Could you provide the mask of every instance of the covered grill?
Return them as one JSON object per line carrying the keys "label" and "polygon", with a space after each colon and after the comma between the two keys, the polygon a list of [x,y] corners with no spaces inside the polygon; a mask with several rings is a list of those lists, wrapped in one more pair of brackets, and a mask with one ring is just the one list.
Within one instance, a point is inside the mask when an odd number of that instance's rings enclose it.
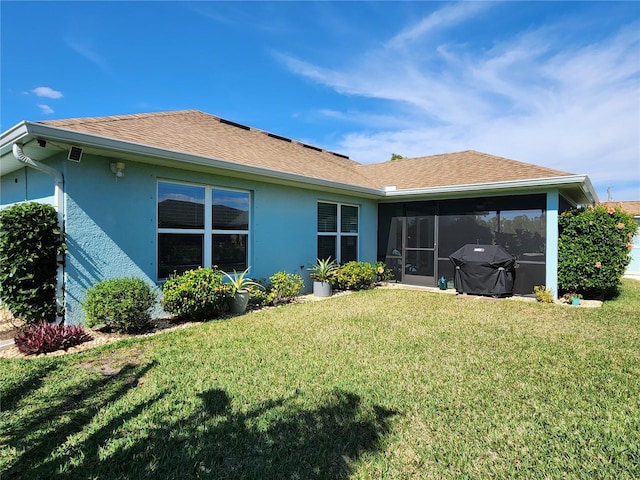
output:
{"label": "covered grill", "polygon": [[455,267],[454,278],[454,285],[457,292],[462,293],[482,295],[501,296],[512,295],[515,276],[515,257],[508,252],[501,245],[482,245],[466,244],[448,257]]}

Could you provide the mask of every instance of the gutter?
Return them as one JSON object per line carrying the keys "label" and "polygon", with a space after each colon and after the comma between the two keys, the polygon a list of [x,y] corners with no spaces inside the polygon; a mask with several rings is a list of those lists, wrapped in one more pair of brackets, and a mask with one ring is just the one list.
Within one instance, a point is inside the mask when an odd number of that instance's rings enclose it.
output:
{"label": "gutter", "polygon": [[[17,160],[30,167],[52,176],[55,182],[53,206],[57,213],[58,221],[58,225],[62,236],[64,236],[64,178],[61,172],[49,166],[36,161],[25,155],[20,144],[14,142],[12,150],[14,156]],[[64,261],[63,254],[58,257],[57,261],[56,298],[57,309],[56,319],[59,324],[64,321],[63,313],[64,299]]]}
{"label": "gutter", "polygon": [[409,189],[395,189],[392,187],[386,187],[384,194],[385,197],[402,197],[467,193],[486,191],[496,191],[508,189],[537,188],[543,188],[551,186],[560,186],[578,185],[584,194],[593,204],[599,201],[596,193],[587,175],[566,175],[568,176],[551,177],[500,182],[493,182],[478,184],[471,184]]}

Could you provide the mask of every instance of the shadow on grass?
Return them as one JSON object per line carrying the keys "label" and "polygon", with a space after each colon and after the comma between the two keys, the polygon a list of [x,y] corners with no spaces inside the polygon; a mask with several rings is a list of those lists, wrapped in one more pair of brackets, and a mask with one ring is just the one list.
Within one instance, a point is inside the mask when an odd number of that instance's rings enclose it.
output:
{"label": "shadow on grass", "polygon": [[[382,441],[389,430],[389,419],[396,413],[378,406],[363,405],[358,395],[338,390],[328,394],[311,408],[303,406],[298,396],[268,401],[251,411],[239,412],[231,408],[231,400],[224,390],[214,389],[200,393],[196,408],[184,417],[179,415],[178,399],[165,392],[140,401],[114,416],[100,428],[87,434],[87,438],[73,452],[48,454],[70,435],[88,427],[94,415],[99,415],[99,404],[88,409],[54,432],[45,433],[38,437],[3,478],[51,478],[63,470],[64,478],[132,479],[136,478],[163,479],[207,478],[226,479],[345,479],[354,471],[353,463],[366,452],[374,452],[382,448]],[[135,440],[127,441],[121,427],[129,420],[152,408],[157,401],[163,414],[144,426],[144,434],[135,433]],[[127,387],[123,384],[102,400],[103,404],[123,395]],[[105,453],[104,447],[115,437],[119,442]],[[103,387],[94,383],[86,386],[86,393]],[[25,430],[10,432],[14,435],[25,434]],[[27,428],[37,428],[34,421]]]}
{"label": "shadow on grass", "polygon": [[[52,368],[37,369],[23,381],[9,389],[2,410],[3,418],[2,437],[9,439],[8,446],[15,448],[19,452],[17,458],[9,468],[2,465],[1,480],[17,478],[52,478],[58,473],[59,459],[54,460],[51,454],[70,437],[81,433],[96,417],[104,406],[119,399],[129,391],[156,363],[152,362],[145,365],[127,364],[120,369],[118,376],[104,375],[85,380],[82,384],[74,383],[67,385],[46,384],[42,379]],[[118,425],[136,415],[135,411],[122,414],[117,421]],[[46,394],[38,390],[47,386],[46,398],[41,399],[27,398],[33,395],[42,396]]]}

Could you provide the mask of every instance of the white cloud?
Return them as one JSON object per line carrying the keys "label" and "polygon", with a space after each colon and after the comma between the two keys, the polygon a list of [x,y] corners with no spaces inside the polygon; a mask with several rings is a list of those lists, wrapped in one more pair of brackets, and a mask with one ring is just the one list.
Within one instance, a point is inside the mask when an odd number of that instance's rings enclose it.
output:
{"label": "white cloud", "polygon": [[70,48],[83,57],[103,70],[109,73],[109,66],[106,60],[100,55],[96,52],[85,42],[80,41],[76,39],[67,38],[66,43]]}
{"label": "white cloud", "polygon": [[[279,56],[291,71],[343,94],[390,101],[391,108],[383,115],[398,118],[390,127],[351,133],[343,137],[334,148],[359,161],[372,162],[388,160],[392,152],[412,156],[473,149],[571,172],[588,174],[602,198],[607,186],[616,185],[629,199],[640,198],[640,31],[637,21],[596,42],[584,37],[581,41],[566,35],[566,25],[551,24],[502,39],[487,50],[474,51],[467,45],[447,44],[429,45],[429,33],[436,29],[448,28],[471,18],[479,7],[467,2],[445,7],[396,35],[381,48],[362,54],[343,70],[321,67],[297,58]],[[412,126],[406,127],[407,111],[411,112]],[[369,127],[375,120],[362,123]]]}
{"label": "white cloud", "polygon": [[491,6],[490,2],[461,2],[448,5],[434,12],[417,23],[405,29],[393,37],[388,43],[389,48],[397,49],[408,43],[414,42],[424,37],[428,34],[434,31],[449,28],[474,17]]}
{"label": "white cloud", "polygon": [[37,104],[38,108],[40,108],[42,114],[46,115],[50,115],[54,113],[54,111],[49,105],[43,104]]}
{"label": "white cloud", "polygon": [[32,93],[39,97],[44,97],[52,99],[58,99],[63,97],[62,92],[53,89],[45,86],[40,86],[42,87],[37,87],[31,90],[31,94]]}

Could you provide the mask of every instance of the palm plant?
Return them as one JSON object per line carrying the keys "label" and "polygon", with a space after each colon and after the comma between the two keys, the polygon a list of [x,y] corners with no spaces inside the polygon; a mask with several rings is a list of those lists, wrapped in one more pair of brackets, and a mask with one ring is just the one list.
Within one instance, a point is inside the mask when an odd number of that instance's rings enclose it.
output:
{"label": "palm plant", "polygon": [[246,291],[249,287],[253,287],[264,288],[264,287],[247,276],[249,271],[250,267],[249,267],[239,274],[235,269],[232,274],[224,272],[225,277],[229,280],[229,284],[234,295],[238,292],[242,291]]}
{"label": "palm plant", "polygon": [[337,263],[329,257],[325,259],[317,259],[316,263],[307,269],[311,272],[310,277],[315,280],[321,282],[330,282],[336,271],[338,267]]}

